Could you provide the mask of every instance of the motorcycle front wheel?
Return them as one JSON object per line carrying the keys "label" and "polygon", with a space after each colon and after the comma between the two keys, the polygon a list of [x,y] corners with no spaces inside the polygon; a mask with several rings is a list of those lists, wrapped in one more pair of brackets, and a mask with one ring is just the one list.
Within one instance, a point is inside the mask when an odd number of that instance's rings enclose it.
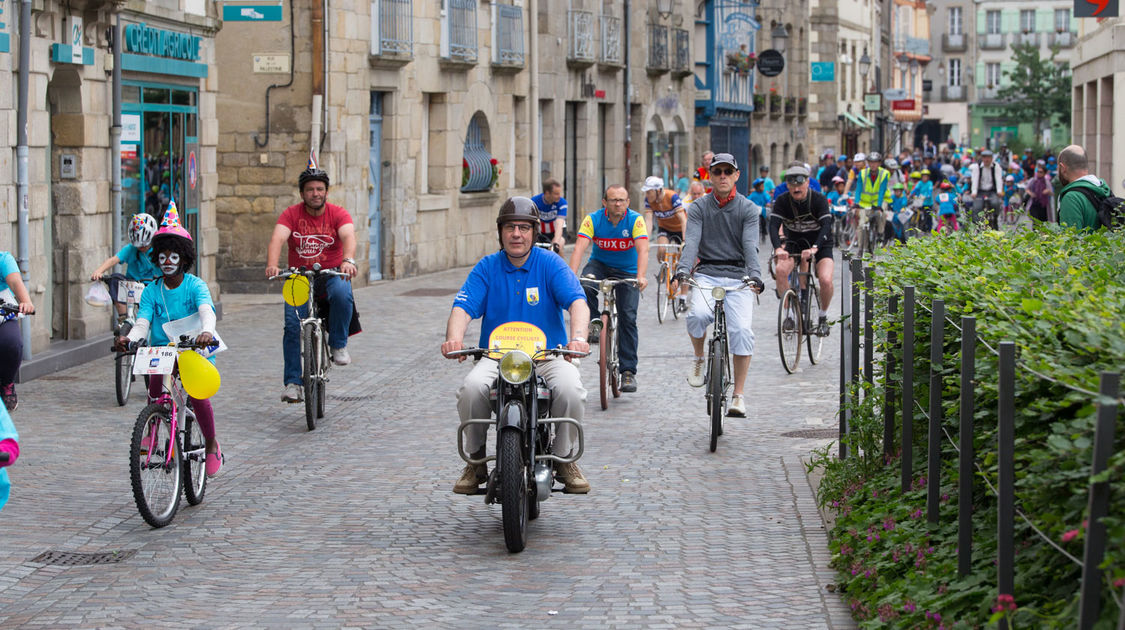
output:
{"label": "motorcycle front wheel", "polygon": [[497,447],[497,455],[499,470],[500,493],[504,539],[508,550],[513,553],[521,552],[526,547],[529,504],[528,476],[522,454],[522,435],[518,429],[508,428],[501,431]]}

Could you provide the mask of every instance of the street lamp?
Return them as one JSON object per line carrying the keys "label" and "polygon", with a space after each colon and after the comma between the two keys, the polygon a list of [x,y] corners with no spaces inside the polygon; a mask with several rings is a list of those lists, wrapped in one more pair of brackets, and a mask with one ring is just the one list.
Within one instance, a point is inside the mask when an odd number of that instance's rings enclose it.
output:
{"label": "street lamp", "polygon": [[861,77],[866,77],[870,69],[871,64],[871,60],[867,53],[866,49],[858,62],[858,70]]}
{"label": "street lamp", "polygon": [[657,0],[657,11],[661,18],[666,20],[672,13],[674,0]]}
{"label": "street lamp", "polygon": [[777,23],[771,31],[771,41],[772,47],[780,53],[784,54],[789,35],[783,24]]}

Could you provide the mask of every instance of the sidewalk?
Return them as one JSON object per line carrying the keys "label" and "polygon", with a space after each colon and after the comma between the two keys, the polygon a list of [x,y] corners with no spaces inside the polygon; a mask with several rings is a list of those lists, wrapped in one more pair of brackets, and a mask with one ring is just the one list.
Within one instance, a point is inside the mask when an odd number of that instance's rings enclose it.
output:
{"label": "sidewalk", "polygon": [[[214,401],[226,465],[199,507],[182,506],[172,526],[153,531],[139,518],[128,486],[127,439],[142,400],[136,391],[125,409],[114,405],[112,361],[106,358],[20,385],[21,459],[12,470],[13,498],[0,515],[0,627],[42,625],[56,627],[126,626],[157,618],[162,625],[341,627],[664,627],[853,628],[845,603],[824,588],[832,580],[824,532],[800,458],[828,439],[786,436],[791,431],[834,428],[839,342],[835,329],[822,364],[784,375],[775,343],[777,300],[767,290],[755,318],[758,348],[750,373],[749,419],[730,419],[716,453],[710,453],[703,393],[685,385],[691,355],[682,320],[657,324],[653,286],[641,301],[639,391],[611,401],[608,412],[597,406],[596,361],[588,358],[581,367],[587,389],[586,451],[581,464],[593,487],[589,496],[552,495],[530,527],[528,548],[513,556],[503,549],[499,507],[449,492],[463,464],[456,454],[454,394],[469,365],[445,360],[438,353],[450,304],[468,269],[460,269],[356,290],[365,332],[351,339],[353,365],[332,370],[326,416],[310,434],[300,405],[280,404],[282,308],[279,295],[225,295],[221,333],[232,348],[217,360],[224,384]],[[46,550],[135,553],[119,563],[66,567],[29,561]]]}

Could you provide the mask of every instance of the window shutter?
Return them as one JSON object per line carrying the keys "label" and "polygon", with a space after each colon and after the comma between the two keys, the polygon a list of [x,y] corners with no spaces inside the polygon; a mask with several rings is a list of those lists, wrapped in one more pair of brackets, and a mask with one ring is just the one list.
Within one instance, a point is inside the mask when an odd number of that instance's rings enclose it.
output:
{"label": "window shutter", "polygon": [[976,79],[976,84],[977,88],[984,87],[987,85],[985,73],[985,64],[983,61],[979,61],[976,65],[975,77]]}
{"label": "window shutter", "polygon": [[978,35],[983,35],[987,32],[986,29],[986,11],[983,9],[979,9],[977,12],[977,31]]}
{"label": "window shutter", "polygon": [[1002,11],[1001,18],[1001,32],[1006,33],[1014,33],[1019,32],[1019,11],[1016,9],[1007,9]]}
{"label": "window shutter", "polygon": [[1042,33],[1049,33],[1054,31],[1054,13],[1053,9],[1039,9],[1036,13],[1036,31]]}

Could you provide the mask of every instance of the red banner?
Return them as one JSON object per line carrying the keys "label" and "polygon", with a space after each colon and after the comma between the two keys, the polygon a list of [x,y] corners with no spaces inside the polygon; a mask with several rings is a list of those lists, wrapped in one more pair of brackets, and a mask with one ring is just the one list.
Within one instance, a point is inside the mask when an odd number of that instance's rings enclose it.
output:
{"label": "red banner", "polygon": [[916,101],[913,99],[904,99],[902,100],[893,100],[891,103],[891,110],[914,110],[916,107]]}

